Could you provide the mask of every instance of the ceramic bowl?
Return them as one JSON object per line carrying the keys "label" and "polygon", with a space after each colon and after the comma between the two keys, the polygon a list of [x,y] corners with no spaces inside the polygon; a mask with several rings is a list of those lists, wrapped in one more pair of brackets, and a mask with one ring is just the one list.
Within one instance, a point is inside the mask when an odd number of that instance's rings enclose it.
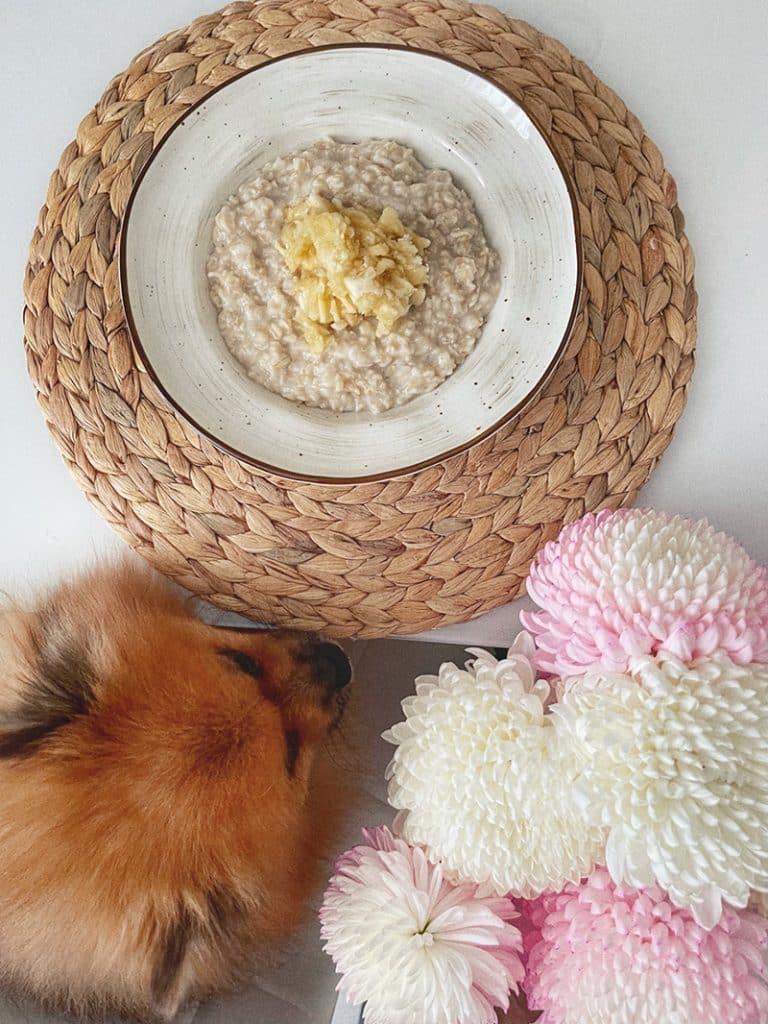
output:
{"label": "ceramic bowl", "polygon": [[[556,158],[530,117],[507,93],[483,76],[437,55],[397,47],[345,46],[310,50],[272,60],[226,83],[194,108],[165,136],[137,181],[125,214],[120,253],[121,292],[131,333],[145,367],[173,407],[216,445],[244,460],[282,476],[341,481],[392,477],[437,462],[476,443],[522,410],[548,378],[564,348],[577,306],[580,286],[580,250],[575,201]],[[447,169],[476,204],[489,241],[501,257],[501,289],[476,346],[461,366],[433,391],[383,414],[333,413],[291,403],[248,379],[226,348],[219,333],[205,273],[214,217],[225,201],[267,161],[304,148],[325,136],[347,141],[389,137],[413,148],[423,165]]]}

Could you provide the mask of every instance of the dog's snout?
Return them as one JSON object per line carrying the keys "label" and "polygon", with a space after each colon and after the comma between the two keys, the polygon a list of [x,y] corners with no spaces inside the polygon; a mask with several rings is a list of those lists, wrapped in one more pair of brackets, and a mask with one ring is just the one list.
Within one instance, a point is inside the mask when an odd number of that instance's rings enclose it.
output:
{"label": "dog's snout", "polygon": [[318,681],[330,690],[340,690],[348,685],[352,677],[352,670],[350,662],[344,651],[336,643],[322,641],[312,645],[311,655]]}

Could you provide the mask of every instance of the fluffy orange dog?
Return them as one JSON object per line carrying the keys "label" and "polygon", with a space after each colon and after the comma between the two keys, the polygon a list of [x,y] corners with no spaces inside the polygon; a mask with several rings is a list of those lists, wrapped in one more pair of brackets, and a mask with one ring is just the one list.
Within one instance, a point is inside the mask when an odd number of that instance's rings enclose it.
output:
{"label": "fluffy orange dog", "polygon": [[328,822],[327,803],[310,779],[314,754],[339,717],[351,666],[339,647],[302,633],[225,631],[200,623],[163,583],[146,573],[125,567],[95,572],[76,584],[63,585],[34,610],[10,609],[0,615],[0,985],[52,1007],[87,1016],[117,1013],[149,1020],[170,1017],[188,999],[201,997],[235,983],[258,944],[297,924],[310,886],[318,843]]}

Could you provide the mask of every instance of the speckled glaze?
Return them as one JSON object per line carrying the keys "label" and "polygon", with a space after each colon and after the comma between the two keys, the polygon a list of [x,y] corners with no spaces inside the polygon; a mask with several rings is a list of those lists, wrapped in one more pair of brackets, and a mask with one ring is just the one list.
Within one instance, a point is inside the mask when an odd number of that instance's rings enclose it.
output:
{"label": "speckled glaze", "polygon": [[[578,301],[580,271],[575,206],[561,170],[545,140],[520,106],[488,79],[444,58],[398,47],[344,46],[293,54],[259,66],[226,84],[193,110],[169,133],[138,181],[125,218],[121,254],[121,290],[133,335],[147,368],[171,404],[218,445],[279,474],[341,480],[393,476],[440,459],[484,437],[526,405],[546,379],[563,348]],[[389,137],[413,148],[424,165],[445,168],[474,201],[489,242],[501,259],[501,288],[478,343],[463,364],[433,391],[377,416],[312,409],[283,399],[250,380],[227,350],[219,332],[205,271],[214,217],[226,199],[264,163],[330,136],[346,142]]]}

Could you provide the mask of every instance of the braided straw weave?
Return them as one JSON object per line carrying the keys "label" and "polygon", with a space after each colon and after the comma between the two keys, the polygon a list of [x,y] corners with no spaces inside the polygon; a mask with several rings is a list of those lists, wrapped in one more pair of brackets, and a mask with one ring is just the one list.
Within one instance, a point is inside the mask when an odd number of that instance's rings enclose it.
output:
{"label": "braided straw weave", "polygon": [[[76,480],[101,515],[153,566],[219,606],[257,618],[345,636],[367,637],[416,632],[468,619],[520,595],[532,555],[567,522],[593,509],[631,504],[670,440],[693,368],[696,299],[691,252],[677,205],[676,189],[657,148],[622,101],[560,43],[488,6],[470,6],[458,0],[269,0],[235,3],[146,48],[116,79],[83,121],[52,177],[31,246],[25,282],[25,332],[28,366],[48,426]],[[469,451],[409,476],[365,484],[322,485],[282,479],[253,469],[218,451],[170,410],[139,363],[128,334],[118,293],[117,250],[121,219],[133,182],[158,141],[188,108],[240,70],[307,46],[362,42],[407,44],[441,53],[488,73],[531,112],[572,175],[579,201],[585,265],[583,302],[562,364],[537,401],[520,417]]]}

